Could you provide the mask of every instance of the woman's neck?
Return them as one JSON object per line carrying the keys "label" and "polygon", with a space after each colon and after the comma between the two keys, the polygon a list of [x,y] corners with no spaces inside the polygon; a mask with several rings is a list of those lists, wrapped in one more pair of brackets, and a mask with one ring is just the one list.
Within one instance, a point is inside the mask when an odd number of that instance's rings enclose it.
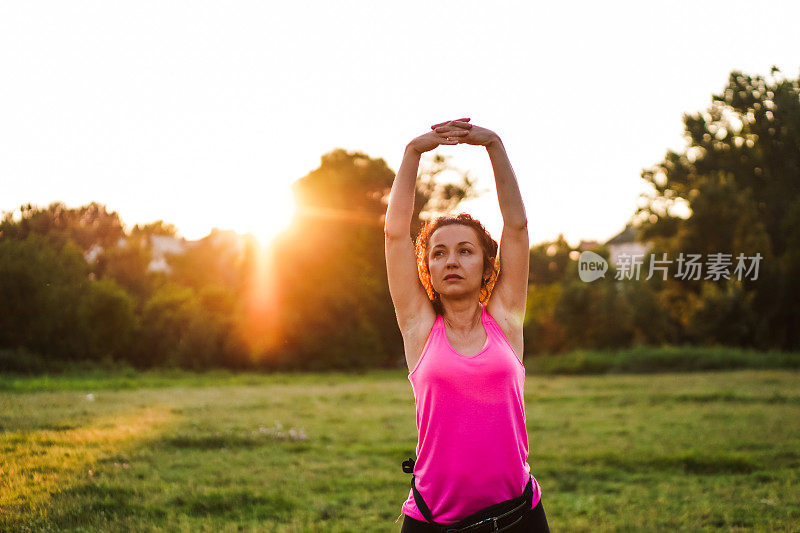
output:
{"label": "woman's neck", "polygon": [[443,306],[444,311],[443,315],[443,319],[450,330],[459,333],[469,334],[479,327],[482,313],[482,307],[479,302],[476,306],[473,302],[462,304],[457,303]]}

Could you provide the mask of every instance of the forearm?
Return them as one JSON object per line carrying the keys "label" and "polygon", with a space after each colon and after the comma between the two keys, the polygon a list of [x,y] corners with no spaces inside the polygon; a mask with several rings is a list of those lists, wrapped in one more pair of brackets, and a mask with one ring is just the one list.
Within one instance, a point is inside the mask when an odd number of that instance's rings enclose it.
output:
{"label": "forearm", "polygon": [[521,194],[516,177],[502,142],[498,136],[486,148],[490,158],[494,173],[499,204],[504,223],[511,226],[522,227],[526,226],[527,219]]}
{"label": "forearm", "polygon": [[409,146],[407,146],[399,169],[392,185],[385,220],[385,234],[392,236],[410,236],[410,227],[413,213],[416,181],[421,154]]}

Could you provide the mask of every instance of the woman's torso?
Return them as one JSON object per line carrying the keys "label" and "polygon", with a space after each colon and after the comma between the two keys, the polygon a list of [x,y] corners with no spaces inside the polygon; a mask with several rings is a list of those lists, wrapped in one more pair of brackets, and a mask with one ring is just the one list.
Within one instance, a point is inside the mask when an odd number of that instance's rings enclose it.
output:
{"label": "woman's torso", "polygon": [[[417,488],[426,500],[437,522],[452,523],[488,505],[519,496],[531,476],[528,461],[528,439],[525,424],[524,401],[525,368],[499,325],[487,311],[486,307],[482,307],[481,325],[484,330],[483,343],[478,347],[480,338],[476,336],[459,350],[450,343],[442,316],[436,317],[421,353],[409,374],[415,398],[419,436],[415,469]],[[424,519],[415,505],[413,494],[409,491],[409,496],[403,506],[403,512],[415,519]],[[534,507],[539,502],[540,490],[534,477]]]}

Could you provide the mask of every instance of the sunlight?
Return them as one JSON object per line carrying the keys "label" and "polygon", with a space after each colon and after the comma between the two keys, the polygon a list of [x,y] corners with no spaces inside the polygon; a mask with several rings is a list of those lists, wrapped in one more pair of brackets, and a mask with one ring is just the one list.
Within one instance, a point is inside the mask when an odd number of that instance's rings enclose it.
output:
{"label": "sunlight", "polygon": [[[160,405],[144,406],[123,415],[117,413],[101,417],[96,409],[85,407],[86,424],[57,425],[58,429],[39,429],[51,426],[42,425],[33,430],[25,431],[23,439],[8,438],[3,438],[4,452],[3,473],[5,482],[0,485],[0,509],[11,509],[14,502],[23,501],[33,509],[41,509],[49,505],[51,497],[63,488],[97,475],[104,476],[109,475],[110,463],[108,456],[124,453],[123,450],[150,442],[175,421],[175,411]],[[45,418],[50,415],[36,414]]]}
{"label": "sunlight", "polygon": [[[257,360],[271,353],[281,344],[280,322],[278,314],[278,299],[274,265],[275,252],[270,245],[253,234],[258,242],[251,271],[247,273],[247,288],[244,293],[245,303],[243,318],[237,324],[242,338],[248,346],[252,357]],[[271,236],[267,235],[264,239],[273,239],[279,232],[275,232]]]}
{"label": "sunlight", "polygon": [[291,222],[296,209],[295,199],[289,187],[283,190],[270,190],[266,187],[260,190],[253,191],[247,198],[242,198],[240,203],[236,205],[236,211],[222,214],[231,218],[229,223],[235,231],[243,234],[250,233],[256,238],[262,247],[267,247],[274,239],[278,235],[287,229]]}
{"label": "sunlight", "polygon": [[261,182],[254,182],[247,189],[238,191],[234,202],[218,200],[219,211],[216,215],[221,224],[244,236],[248,247],[254,246],[245,253],[249,258],[248,271],[243,272],[243,314],[236,324],[239,338],[246,344],[251,358],[259,359],[272,355],[282,343],[281,324],[278,309],[278,285],[275,276],[275,239],[287,230],[295,218],[296,206],[294,194],[288,184],[283,185],[265,180]]}

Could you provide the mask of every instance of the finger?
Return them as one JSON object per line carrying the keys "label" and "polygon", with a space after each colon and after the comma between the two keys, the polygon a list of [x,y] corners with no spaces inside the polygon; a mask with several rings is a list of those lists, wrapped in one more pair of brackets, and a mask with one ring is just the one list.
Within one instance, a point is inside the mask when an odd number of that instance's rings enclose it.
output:
{"label": "finger", "polygon": [[[446,124],[449,124],[454,121],[450,120],[446,120],[443,122],[441,122],[432,126],[431,125],[431,129],[435,129]],[[469,118],[464,118],[460,119],[457,119],[466,122],[470,120]]]}
{"label": "finger", "polygon": [[[432,126],[431,125],[431,129],[434,129],[440,126],[447,124],[453,121],[446,121],[439,123]],[[467,117],[465,118],[457,119],[455,120],[463,121],[467,121],[471,120],[471,119]]]}
{"label": "finger", "polygon": [[461,136],[470,134],[469,130],[463,129],[456,129],[444,127],[439,127],[434,133],[444,136]]}
{"label": "finger", "polygon": [[464,141],[463,134],[469,133],[463,130],[459,132],[436,133],[440,140],[439,141],[440,144],[457,144]]}
{"label": "finger", "polygon": [[435,131],[443,131],[447,130],[458,131],[462,131],[471,129],[472,125],[464,122],[452,121],[442,126],[439,126],[435,128],[431,128]]}
{"label": "finger", "polygon": [[461,128],[454,128],[450,126],[441,126],[433,130],[437,133],[442,133],[451,132],[454,134],[460,134],[458,135],[468,134],[469,132],[468,130]]}
{"label": "finger", "polygon": [[[443,125],[453,121],[446,121],[439,123],[431,127],[433,128],[437,127]],[[464,121],[468,121],[471,120],[470,118],[466,117],[465,118],[457,119],[456,120]]]}

